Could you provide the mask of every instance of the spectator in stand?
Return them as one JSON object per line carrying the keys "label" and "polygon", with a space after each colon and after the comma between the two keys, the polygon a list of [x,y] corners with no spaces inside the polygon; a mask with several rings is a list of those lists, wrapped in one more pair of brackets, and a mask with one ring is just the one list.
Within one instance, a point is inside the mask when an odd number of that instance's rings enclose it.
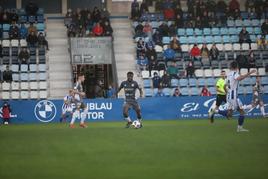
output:
{"label": "spectator in stand", "polygon": [[182,95],[178,87],[177,88],[176,87],[172,96],[174,97],[178,97],[182,96]]}
{"label": "spectator in stand", "polygon": [[208,89],[207,87],[203,87],[201,92],[200,96],[211,96],[211,94]]}
{"label": "spectator in stand", "polygon": [[137,26],[135,28],[135,37],[144,37],[145,35],[143,32],[143,28],[144,28],[141,22],[139,21]]}
{"label": "spectator in stand", "polygon": [[162,37],[165,36],[169,36],[169,28],[167,24],[167,22],[163,21],[161,25],[159,27],[159,31]]}
{"label": "spectator in stand", "polygon": [[103,30],[104,28],[104,36],[113,36],[113,30],[109,22],[109,21],[106,20],[104,23]]}
{"label": "spectator in stand", "polygon": [[170,42],[170,48],[174,50],[175,52],[180,53],[182,52],[181,46],[179,41],[177,37],[178,36],[173,36],[172,40]]}
{"label": "spectator in stand", "polygon": [[209,12],[208,15],[207,20],[208,18],[208,26],[206,27],[214,27],[218,24],[223,25],[221,26],[225,26],[227,22],[226,18],[225,20],[219,20],[219,22],[215,16],[215,13],[211,12]]}
{"label": "spectator in stand", "polygon": [[231,0],[229,3],[229,9],[230,13],[233,13],[237,10],[241,11],[240,10],[240,5],[238,1],[236,0]]}
{"label": "spectator in stand", "polygon": [[186,68],[186,77],[189,78],[190,77],[191,78],[195,77],[195,71],[194,62],[193,61],[189,61],[189,62]]}
{"label": "spectator in stand", "polygon": [[105,94],[104,85],[104,83],[100,80],[99,80],[96,85],[94,91],[95,94],[95,98],[103,98]]}
{"label": "spectator in stand", "polygon": [[268,19],[266,19],[264,23],[263,21],[263,24],[261,26],[262,35],[268,35]]}
{"label": "spectator in stand", "polygon": [[28,34],[31,34],[33,32],[34,34],[38,34],[36,33],[38,32],[36,27],[35,27],[33,23],[30,23],[30,26],[28,28]]}
{"label": "spectator in stand", "polygon": [[86,33],[91,35],[92,33],[92,31],[94,24],[92,17],[90,13],[89,14],[88,12],[87,17],[85,21],[85,28],[88,33]]}
{"label": "spectator in stand", "polygon": [[19,39],[20,35],[20,32],[18,31],[20,31],[18,26],[14,23],[13,22],[9,29],[9,38],[10,40],[15,39]]}
{"label": "spectator in stand", "polygon": [[7,10],[3,10],[5,11],[1,14],[1,19],[0,17],[2,24],[10,24],[11,22],[11,18],[10,20],[9,14]]}
{"label": "spectator in stand", "polygon": [[171,21],[171,23],[169,27],[169,36],[176,36],[177,34],[177,28],[174,21]]}
{"label": "spectator in stand", "polygon": [[211,48],[209,54],[210,59],[211,61],[214,60],[218,60],[219,52],[218,48],[217,48],[215,43],[214,43]]}
{"label": "spectator in stand", "polygon": [[262,35],[261,37],[257,39],[257,44],[259,49],[263,50],[267,48],[268,42],[268,40],[266,40],[265,35]]}
{"label": "spectator in stand", "polygon": [[137,59],[137,64],[139,65],[139,69],[142,71],[147,69],[148,64],[148,60],[144,53],[140,53]]}
{"label": "spectator in stand", "polygon": [[7,125],[11,122],[10,121],[11,116],[10,116],[12,111],[10,106],[8,102],[6,100],[3,104],[2,108],[1,108],[2,110],[1,111],[3,120],[3,124]]}
{"label": "spectator in stand", "polygon": [[201,50],[201,54],[202,62],[201,60],[202,64],[207,64],[208,61],[209,63],[209,49],[208,49],[206,44],[203,44]]}
{"label": "spectator in stand", "polygon": [[166,8],[165,10],[164,8],[163,15],[164,13],[164,18],[167,20],[173,20],[175,16],[175,13],[173,8]]}
{"label": "spectator in stand", "polygon": [[163,57],[165,61],[166,66],[167,66],[167,62],[170,61],[174,61],[175,59],[175,52],[170,46],[169,44],[166,49],[165,49],[163,53]]}
{"label": "spectator in stand", "polygon": [[96,24],[93,28],[93,34],[96,36],[102,36],[104,32],[103,28],[100,24],[99,22],[97,23]]}
{"label": "spectator in stand", "polygon": [[67,36],[70,37],[76,37],[76,29],[74,24],[70,24],[70,25],[67,30]]}
{"label": "spectator in stand", "polygon": [[146,22],[143,28],[143,33],[148,37],[150,38],[148,39],[152,39],[153,30],[152,27],[149,22]]}
{"label": "spectator in stand", "polygon": [[255,6],[254,1],[256,0],[246,0],[245,5],[246,11],[249,12],[253,12],[251,11],[255,10]]}
{"label": "spectator in stand", "polygon": [[20,27],[20,38],[22,39],[26,39],[28,35],[28,31],[27,28],[26,28],[24,23],[22,23]]}
{"label": "spectator in stand", "polygon": [[12,72],[9,68],[9,66],[6,66],[6,69],[3,73],[3,81],[8,82],[6,83],[11,83],[13,80],[12,76]]}
{"label": "spectator in stand", "polygon": [[152,47],[154,46],[148,46],[148,47],[145,54],[148,60],[148,64],[149,76],[151,76],[151,71],[156,69],[157,65],[157,54],[154,48]]}
{"label": "spectator in stand", "polygon": [[240,44],[244,43],[248,43],[251,44],[250,34],[249,33],[246,29],[247,28],[243,27],[239,34],[239,42]]}
{"label": "spectator in stand", "polygon": [[236,60],[238,64],[239,69],[242,68],[247,68],[247,63],[248,61],[247,56],[244,55],[242,51],[240,51],[240,53],[236,58]]}
{"label": "spectator in stand", "polygon": [[196,2],[196,16],[202,16],[205,10],[206,10],[206,6],[203,0],[200,0]]}
{"label": "spectator in stand", "polygon": [[113,84],[110,84],[107,91],[106,92],[106,97],[109,98],[115,98],[116,96],[116,90]]}
{"label": "spectator in stand", "polygon": [[255,61],[256,61],[254,57],[254,54],[252,50],[249,50],[248,61],[248,69],[252,68],[256,68],[256,66]]}
{"label": "spectator in stand", "polygon": [[159,85],[156,95],[155,93],[155,97],[165,97],[165,94],[163,92],[163,88],[160,86]]}
{"label": "spectator in stand", "polygon": [[175,17],[179,15],[181,18],[183,16],[183,12],[181,6],[179,1],[179,4],[177,4],[175,10],[174,9]]}
{"label": "spectator in stand", "polygon": [[137,49],[136,47],[137,57],[141,54],[139,53],[141,53],[145,54],[146,50],[145,44],[143,39],[141,38],[140,37],[137,43]]}
{"label": "spectator in stand", "polygon": [[216,7],[217,5],[217,12],[226,13],[227,9],[227,5],[225,1],[224,0],[220,0],[218,1]]}
{"label": "spectator in stand", "polygon": [[26,5],[25,9],[25,13],[26,11],[27,15],[34,16],[36,16],[37,12],[39,8],[38,8],[37,4],[32,1],[28,1],[30,2]]}
{"label": "spectator in stand", "polygon": [[154,43],[153,39],[148,39],[148,40],[145,44],[146,49],[148,50],[150,46],[151,47],[154,48],[155,47],[155,43]]}
{"label": "spectator in stand", "polygon": [[154,72],[152,79],[153,87],[154,88],[159,88],[159,87],[161,83],[161,79],[157,72]]}
{"label": "spectator in stand", "polygon": [[148,13],[149,11],[148,7],[147,2],[146,2],[143,0],[140,6],[140,14],[143,15],[144,13]]}
{"label": "spectator in stand", "polygon": [[18,59],[19,64],[28,64],[29,63],[30,55],[30,54],[27,48],[23,47],[25,48],[21,48],[23,49],[19,52]]}
{"label": "spectator in stand", "polygon": [[44,34],[41,32],[40,32],[38,36],[38,46],[39,48],[46,47],[46,50],[49,50],[48,43],[48,42],[45,38]]}
{"label": "spectator in stand", "polygon": [[202,22],[199,15],[198,17],[197,15],[195,22],[195,28],[197,28],[202,29],[203,27],[202,26]]}
{"label": "spectator in stand", "polygon": [[197,44],[194,44],[193,48],[190,50],[190,56],[192,60],[193,58],[194,62],[196,60],[200,61],[201,53],[200,49],[199,49]]}
{"label": "spectator in stand", "polygon": [[139,16],[140,18],[139,4],[137,1],[138,0],[134,0],[131,5],[131,19],[134,20],[138,20]]}
{"label": "spectator in stand", "polygon": [[12,23],[17,23],[19,18],[18,14],[16,13],[16,9],[12,9],[10,13],[9,14],[10,19]]}
{"label": "spectator in stand", "polygon": [[183,28],[184,26],[184,21],[181,15],[179,14],[178,13],[175,17],[175,24],[177,28]]}
{"label": "spectator in stand", "polygon": [[201,26],[202,28],[209,27],[210,27],[210,23],[212,22],[209,21],[210,19],[208,15],[208,11],[205,10],[203,13],[203,15],[201,17]]}
{"label": "spectator in stand", "polygon": [[235,9],[235,10],[232,14],[231,12],[231,16],[232,16],[234,20],[239,19],[241,19],[241,13],[239,9]]}
{"label": "spectator in stand", "polygon": [[171,86],[171,80],[169,74],[165,71],[162,77],[161,81],[162,87],[166,88],[170,88]]}
{"label": "spectator in stand", "polygon": [[96,23],[98,23],[101,19],[101,14],[100,10],[96,7],[94,7],[92,14],[93,21]]}
{"label": "spectator in stand", "polygon": [[160,32],[157,28],[155,32],[153,35],[153,41],[155,42],[155,46],[156,45],[162,46],[162,39],[163,37],[161,33],[160,35]]}
{"label": "spectator in stand", "polygon": [[36,47],[36,46],[38,42],[38,38],[36,34],[32,31],[29,35],[28,35],[26,40],[29,47]]}
{"label": "spectator in stand", "polygon": [[167,74],[169,74],[170,78],[172,79],[176,78],[174,79],[179,79],[179,75],[178,77],[179,71],[177,67],[175,62],[172,62],[172,64],[168,66],[167,70]]}

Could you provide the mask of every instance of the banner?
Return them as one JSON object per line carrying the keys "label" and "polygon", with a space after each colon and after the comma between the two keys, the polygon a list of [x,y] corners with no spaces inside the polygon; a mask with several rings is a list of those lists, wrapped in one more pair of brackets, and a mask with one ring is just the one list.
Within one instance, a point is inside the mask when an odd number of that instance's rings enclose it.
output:
{"label": "banner", "polygon": [[111,37],[92,37],[90,38],[72,38],[70,39],[71,53],[72,63],[75,64],[112,64],[112,46]]}
{"label": "banner", "polygon": [[[143,98],[138,100],[142,111],[142,118],[145,120],[171,120],[178,119],[176,120],[187,119],[207,119],[209,110],[215,101],[215,97],[204,97],[197,96],[193,97],[167,97]],[[59,122],[61,115],[63,103],[63,100],[11,100],[9,103],[12,109],[11,117],[11,122],[16,123],[38,123]],[[123,99],[85,99],[84,101],[88,109],[87,117],[87,121],[119,121],[124,119],[122,113],[122,108],[124,101]],[[258,106],[253,109],[254,110],[247,111],[247,117],[256,117],[262,115]],[[250,104],[251,102],[252,96],[241,96],[240,98],[243,104]],[[264,99],[266,112],[268,112],[268,96],[265,94]],[[133,120],[137,118],[133,110],[130,110],[130,116]],[[222,105],[220,109],[226,109],[227,105]],[[2,108],[0,109],[0,118],[2,118]],[[2,107],[3,103],[2,99],[0,102],[1,107]],[[238,115],[236,112],[234,115]],[[219,115],[216,115],[217,118]]]}

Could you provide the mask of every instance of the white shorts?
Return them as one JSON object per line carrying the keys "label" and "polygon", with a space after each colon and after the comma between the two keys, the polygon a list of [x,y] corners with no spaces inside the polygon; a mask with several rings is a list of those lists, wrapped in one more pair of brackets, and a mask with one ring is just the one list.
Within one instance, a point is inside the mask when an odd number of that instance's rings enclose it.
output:
{"label": "white shorts", "polygon": [[72,113],[73,109],[72,110],[72,106],[66,106],[68,107],[63,107],[62,112],[62,114],[66,114],[68,112]]}
{"label": "white shorts", "polygon": [[236,99],[227,99],[228,109],[233,110],[234,111],[239,109],[237,108],[242,109],[243,104],[242,103],[240,99],[238,98]]}
{"label": "white shorts", "polygon": [[73,118],[80,119],[81,117],[81,115],[80,110],[75,110],[73,114]]}

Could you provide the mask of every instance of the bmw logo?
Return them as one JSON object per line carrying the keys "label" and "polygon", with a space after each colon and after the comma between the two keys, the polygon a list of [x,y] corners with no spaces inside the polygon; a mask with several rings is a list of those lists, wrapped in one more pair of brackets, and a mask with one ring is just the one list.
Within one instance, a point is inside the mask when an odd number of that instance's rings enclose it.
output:
{"label": "bmw logo", "polygon": [[37,119],[42,122],[48,122],[52,121],[55,117],[57,112],[56,107],[53,103],[54,102],[52,102],[48,100],[43,100],[39,102],[38,102],[35,107],[34,112]]}

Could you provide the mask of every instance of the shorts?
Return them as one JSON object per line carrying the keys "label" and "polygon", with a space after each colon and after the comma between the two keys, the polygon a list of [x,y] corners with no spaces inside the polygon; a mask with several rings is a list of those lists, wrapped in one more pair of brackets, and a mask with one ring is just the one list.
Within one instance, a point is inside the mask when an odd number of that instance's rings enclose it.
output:
{"label": "shorts", "polygon": [[262,98],[262,96],[261,95],[255,96],[254,94],[253,98],[252,103],[256,105],[257,105],[261,102],[263,101]]}
{"label": "shorts", "polygon": [[140,107],[137,101],[127,101],[123,103],[125,104],[123,106],[124,110],[125,108],[130,109],[128,108],[133,108],[135,111],[139,111],[140,109]]}
{"label": "shorts", "polygon": [[228,109],[231,110],[235,111],[236,110],[242,109],[243,104],[242,103],[240,99],[238,98],[234,99],[228,99],[227,101],[228,105]]}
{"label": "shorts", "polygon": [[73,110],[72,106],[65,106],[67,107],[63,107],[62,112],[62,114],[65,114],[69,112],[72,113],[73,111]]}
{"label": "shorts", "polygon": [[216,100],[216,106],[220,106],[223,102],[226,103],[226,95],[217,95]]}

